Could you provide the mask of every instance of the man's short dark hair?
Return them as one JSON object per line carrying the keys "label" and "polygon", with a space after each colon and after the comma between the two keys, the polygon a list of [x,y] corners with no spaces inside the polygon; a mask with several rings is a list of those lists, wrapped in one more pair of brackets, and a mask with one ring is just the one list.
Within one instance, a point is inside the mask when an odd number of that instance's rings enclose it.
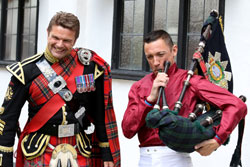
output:
{"label": "man's short dark hair", "polygon": [[170,46],[171,49],[173,45],[174,45],[171,37],[166,31],[162,30],[155,30],[150,32],[144,36],[144,40],[142,41],[145,43],[143,44],[148,43],[155,41],[159,39],[163,39],[166,43],[166,44]]}
{"label": "man's short dark hair", "polygon": [[75,38],[77,39],[79,36],[80,27],[80,23],[77,17],[71,13],[64,12],[60,11],[61,12],[58,12],[54,15],[50,21],[50,22],[47,29],[49,33],[51,31],[52,27],[52,26],[56,25],[57,26],[63,26],[61,27],[69,29],[75,32]]}

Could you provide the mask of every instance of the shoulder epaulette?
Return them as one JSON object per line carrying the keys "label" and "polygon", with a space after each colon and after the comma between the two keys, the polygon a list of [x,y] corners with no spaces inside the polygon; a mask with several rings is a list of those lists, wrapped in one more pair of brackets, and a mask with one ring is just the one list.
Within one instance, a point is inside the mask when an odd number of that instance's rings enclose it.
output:
{"label": "shoulder epaulette", "polygon": [[32,62],[33,62],[41,57],[44,54],[37,54],[33,56],[25,59],[23,61],[14,63],[10,65],[6,66],[6,69],[18,79],[21,83],[25,85],[25,80],[23,68],[24,66]]}

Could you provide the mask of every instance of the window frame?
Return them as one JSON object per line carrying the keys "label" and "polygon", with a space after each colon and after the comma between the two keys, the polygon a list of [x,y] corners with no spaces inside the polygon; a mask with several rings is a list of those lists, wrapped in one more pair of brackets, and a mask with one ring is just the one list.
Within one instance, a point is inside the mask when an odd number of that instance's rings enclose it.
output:
{"label": "window frame", "polygon": [[[142,70],[131,70],[119,69],[119,65],[121,50],[121,38],[120,34],[122,31],[124,4],[124,0],[115,0],[114,3],[113,37],[112,40],[112,53],[111,70],[112,78],[116,79],[133,80],[138,80],[150,72],[150,68],[145,57],[145,55],[143,52],[142,61]],[[176,63],[179,68],[185,69],[188,65],[186,60],[187,58],[186,52],[187,52],[187,42],[188,21],[190,2],[192,0],[179,0],[179,18],[178,23],[179,21],[178,28],[178,50],[177,59]],[[144,26],[144,34],[145,34],[153,30],[155,0],[145,0]],[[224,18],[225,0],[219,0],[219,12],[223,19]]]}
{"label": "window frame", "polygon": [[[18,5],[17,27],[17,31],[16,52],[16,60],[4,60],[3,61],[6,47],[6,36],[5,36],[7,25],[7,15],[8,1],[4,0],[2,2],[1,20],[0,39],[0,65],[8,65],[12,63],[17,61],[21,61],[22,58],[20,53],[22,53],[23,46],[22,45],[23,38],[24,16],[25,4],[25,0],[19,0]],[[39,15],[38,17],[39,11],[39,0],[37,0],[36,26],[35,31],[35,52],[37,52],[37,47],[38,29],[38,23]]]}

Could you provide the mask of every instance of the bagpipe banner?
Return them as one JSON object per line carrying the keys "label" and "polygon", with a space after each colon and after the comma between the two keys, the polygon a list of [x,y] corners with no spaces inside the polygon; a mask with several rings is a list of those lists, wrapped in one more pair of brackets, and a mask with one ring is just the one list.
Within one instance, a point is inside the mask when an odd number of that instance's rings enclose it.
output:
{"label": "bagpipe banner", "polygon": [[[233,91],[233,78],[230,60],[229,57],[226,47],[224,39],[223,29],[222,18],[217,16],[219,15],[215,12],[211,12],[210,16],[208,18],[204,24],[201,33],[201,41],[205,40],[206,44],[203,52],[202,55],[204,63],[203,64],[200,60],[199,63],[200,67],[199,74],[204,73],[201,75],[207,75],[208,80],[217,85],[228,90],[232,93]],[[212,26],[211,27],[211,33],[208,39],[204,39],[203,33],[208,25]],[[202,71],[201,69],[203,69],[206,68],[206,71]]]}

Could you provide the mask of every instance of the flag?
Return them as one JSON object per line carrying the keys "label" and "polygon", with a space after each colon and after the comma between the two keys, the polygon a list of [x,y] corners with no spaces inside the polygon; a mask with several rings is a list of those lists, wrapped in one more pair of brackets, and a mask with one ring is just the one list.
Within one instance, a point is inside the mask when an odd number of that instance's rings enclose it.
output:
{"label": "flag", "polygon": [[[209,81],[219,86],[228,90],[232,93],[233,91],[233,78],[231,65],[228,53],[226,47],[224,39],[223,28],[221,17],[217,17],[217,13],[211,11],[210,15],[204,24],[202,29],[201,32],[201,40],[206,40],[205,42],[206,44],[203,51],[202,55],[204,62],[203,64],[199,63],[200,67],[204,66],[205,63],[206,73]],[[208,39],[203,39],[203,34],[206,29],[206,28],[209,24],[211,27],[211,32],[209,35]]]}

